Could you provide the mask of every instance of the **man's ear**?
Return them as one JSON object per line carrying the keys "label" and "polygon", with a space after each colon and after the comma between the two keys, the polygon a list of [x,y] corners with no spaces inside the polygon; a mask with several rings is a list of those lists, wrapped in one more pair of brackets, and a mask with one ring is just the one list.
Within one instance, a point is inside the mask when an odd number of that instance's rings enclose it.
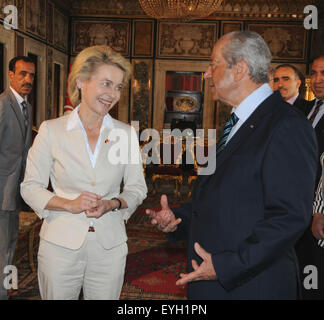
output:
{"label": "man's ear", "polygon": [[245,77],[249,72],[248,64],[244,60],[239,60],[235,66],[233,66],[234,70],[234,79],[235,81],[239,81]]}
{"label": "man's ear", "polygon": [[13,79],[11,78],[13,77],[15,73],[13,71],[9,70],[8,73],[9,79]]}

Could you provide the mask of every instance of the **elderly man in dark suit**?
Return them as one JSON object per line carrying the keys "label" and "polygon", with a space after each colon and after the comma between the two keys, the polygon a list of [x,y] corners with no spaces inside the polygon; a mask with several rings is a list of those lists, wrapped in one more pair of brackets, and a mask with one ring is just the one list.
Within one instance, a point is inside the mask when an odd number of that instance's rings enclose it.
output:
{"label": "elderly man in dark suit", "polygon": [[[318,242],[319,238],[319,234],[324,224],[324,216],[319,209],[318,203],[314,202],[314,214],[312,222],[312,228],[309,227],[297,244],[296,249],[300,265],[301,277],[304,282],[314,282],[309,285],[304,283],[302,293],[304,300],[324,300],[324,248],[322,247],[323,241]],[[315,96],[314,100],[308,102],[304,110],[304,113],[312,125],[316,134],[318,145],[318,165],[316,181],[316,186],[320,180],[321,174],[320,156],[324,153],[324,66],[324,54],[314,59],[310,72],[310,80],[311,88]],[[317,277],[306,270],[308,266],[315,266],[317,271]]]}
{"label": "elderly man in dark suit", "polygon": [[3,283],[6,275],[5,271],[5,267],[12,264],[14,254],[18,235],[19,219],[19,213],[21,204],[20,185],[24,177],[25,165],[27,154],[32,142],[31,129],[32,110],[31,106],[25,99],[32,90],[35,74],[35,66],[31,58],[21,56],[11,59],[9,65],[9,71],[10,87],[0,95],[0,201],[0,300],[7,300],[7,289]]}
{"label": "elderly man in dark suit", "polygon": [[268,84],[268,70],[271,59],[270,50],[260,35],[254,32],[246,31],[226,34],[215,44],[205,78],[209,83],[214,100],[218,100],[233,106],[232,113],[216,148],[216,171],[212,174],[199,176],[194,190],[192,202],[177,209],[170,209],[164,194],[161,199],[162,210],[158,212],[147,210],[147,214],[151,216],[153,222],[174,241],[186,238],[188,242],[188,273],[180,275],[177,285],[188,284],[188,299],[296,299],[298,295],[298,267],[294,245],[310,222],[317,160],[317,149],[315,135],[309,122],[298,112],[284,101],[279,92],[273,93]]}

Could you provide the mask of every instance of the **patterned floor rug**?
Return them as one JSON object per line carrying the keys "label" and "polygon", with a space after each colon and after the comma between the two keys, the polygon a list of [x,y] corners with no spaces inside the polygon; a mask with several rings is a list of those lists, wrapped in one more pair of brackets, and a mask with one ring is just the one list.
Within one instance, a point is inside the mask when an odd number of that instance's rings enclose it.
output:
{"label": "patterned floor rug", "polygon": [[[181,200],[176,199],[174,195],[172,186],[168,186],[160,189],[160,193],[153,197],[149,187],[149,196],[132,216],[126,226],[128,238],[128,242],[129,254],[127,258],[125,278],[120,299],[145,300],[152,300],[165,299],[170,300],[175,299],[179,300],[186,299],[186,289],[177,287],[175,283],[179,277],[179,273],[185,271],[186,267],[185,257],[186,251],[184,241],[170,246],[163,233],[152,226],[145,212],[146,208],[159,208],[160,196],[162,192],[168,195],[169,203],[171,207],[175,207],[189,200],[185,197],[187,193],[184,189]],[[12,290],[10,293],[10,299],[15,300],[40,300],[37,278],[37,273],[32,273],[28,261],[28,239],[26,234],[19,238],[16,253],[16,264],[18,271],[18,290]],[[38,263],[36,261],[39,239],[38,235],[35,239],[35,246],[34,254],[36,268]],[[36,230],[37,236],[40,230]]]}

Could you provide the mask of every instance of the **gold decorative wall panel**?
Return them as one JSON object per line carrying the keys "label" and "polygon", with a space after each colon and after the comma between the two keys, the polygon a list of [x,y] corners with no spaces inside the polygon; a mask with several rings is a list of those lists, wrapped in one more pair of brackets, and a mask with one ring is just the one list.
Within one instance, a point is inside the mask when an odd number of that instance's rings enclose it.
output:
{"label": "gold decorative wall panel", "polygon": [[54,45],[66,51],[68,47],[68,26],[69,22],[68,18],[64,15],[58,10],[54,8],[54,15],[55,19],[54,20],[54,24],[53,28],[54,32],[53,33]]}
{"label": "gold decorative wall panel", "polygon": [[306,43],[307,35],[306,30],[302,24],[248,24],[248,30],[254,31],[260,34],[264,38],[268,45],[270,49],[273,56],[273,60],[306,60]]}
{"label": "gold decorative wall panel", "polygon": [[239,21],[223,21],[225,22],[221,22],[221,35],[225,35],[226,34],[234,31],[238,31],[243,30],[244,27],[243,22]]}
{"label": "gold decorative wall panel", "polygon": [[131,115],[130,119],[133,120],[139,121],[139,128],[142,129],[151,127],[151,120],[152,98],[152,71],[153,69],[152,60],[146,59],[137,59],[132,61],[133,67],[132,85],[131,102]]}
{"label": "gold decorative wall panel", "polygon": [[212,23],[200,22],[191,23],[159,22],[158,27],[158,32],[157,57],[176,57],[196,59],[197,58],[209,58],[211,54],[213,46],[217,38],[217,22]]}
{"label": "gold decorative wall panel", "polygon": [[72,23],[72,54],[76,54],[85,48],[90,46],[97,45],[108,45],[112,47],[115,51],[125,56],[129,56],[129,45],[130,25],[130,21],[82,21],[74,20]]}
{"label": "gold decorative wall panel", "polygon": [[34,34],[43,39],[46,39],[46,7],[47,1],[41,0],[29,0],[27,1],[26,2],[26,31],[30,32],[30,33]]}
{"label": "gold decorative wall panel", "polygon": [[152,20],[135,20],[133,23],[133,48],[132,55],[135,56],[141,56],[152,57],[153,55],[154,32],[154,21]]}

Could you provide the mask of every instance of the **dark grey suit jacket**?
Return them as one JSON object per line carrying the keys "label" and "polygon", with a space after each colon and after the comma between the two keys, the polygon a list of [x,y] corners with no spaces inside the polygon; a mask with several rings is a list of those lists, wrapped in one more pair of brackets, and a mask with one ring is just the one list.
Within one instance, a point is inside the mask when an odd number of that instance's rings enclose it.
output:
{"label": "dark grey suit jacket", "polygon": [[[32,139],[32,134],[31,121],[29,122],[29,126],[26,133],[24,122],[24,117],[20,107],[12,91],[9,88],[0,95],[0,210],[5,211],[11,211],[17,209],[21,205],[20,186],[24,176],[25,166],[28,151],[31,145]],[[30,120],[32,119],[32,108],[30,104],[27,104],[27,107]]]}

